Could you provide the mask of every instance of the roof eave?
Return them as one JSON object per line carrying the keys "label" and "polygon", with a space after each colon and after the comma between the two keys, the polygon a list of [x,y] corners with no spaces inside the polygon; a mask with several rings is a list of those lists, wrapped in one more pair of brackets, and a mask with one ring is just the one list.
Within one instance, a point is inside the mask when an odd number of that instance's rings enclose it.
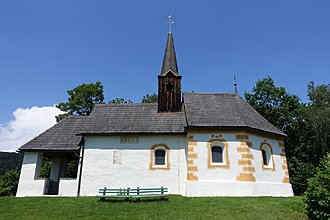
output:
{"label": "roof eave", "polygon": [[64,152],[77,151],[80,149],[80,146],[76,148],[65,149],[63,148],[49,148],[51,149],[45,148],[34,148],[20,149],[20,148],[16,151],[19,152],[37,152],[35,151],[43,152],[62,151]]}
{"label": "roof eave", "polygon": [[91,132],[79,133],[76,135],[81,136],[106,136],[123,135],[169,135],[186,134],[186,131],[177,131],[173,132],[108,132],[98,133],[100,132],[95,133]]}
{"label": "roof eave", "polygon": [[277,133],[263,130],[245,126],[188,126],[187,129],[187,131],[192,130],[198,130],[196,129],[203,130],[218,130],[230,132],[231,131],[246,131],[255,133],[260,134],[264,134],[270,136],[272,136],[283,139],[287,137],[288,136],[284,133]]}

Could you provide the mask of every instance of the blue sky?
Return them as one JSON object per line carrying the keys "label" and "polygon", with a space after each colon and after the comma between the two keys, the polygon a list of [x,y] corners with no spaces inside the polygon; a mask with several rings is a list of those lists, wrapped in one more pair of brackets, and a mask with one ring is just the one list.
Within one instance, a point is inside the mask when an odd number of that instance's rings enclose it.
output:
{"label": "blue sky", "polygon": [[155,0],[145,1],[67,1],[29,1],[1,0],[0,5],[0,89],[1,98],[0,124],[4,124],[13,119],[13,112],[18,108],[30,108],[34,106],[52,106],[67,99],[66,91],[82,83],[101,81],[104,86],[106,101],[120,96],[139,103],[144,94],[157,92],[157,76],[160,71],[168,29],[166,22],[168,14],[173,14],[174,23],[173,32],[180,74],[183,76],[182,86],[184,91],[219,92],[233,92],[233,77],[237,75],[239,92],[242,96],[245,91],[250,91],[256,81],[269,75],[274,79],[277,85],[284,86],[290,93],[297,94],[303,101],[307,101],[306,93],[307,83],[313,79],[317,84],[329,83],[330,63],[330,1],[263,1],[230,0],[224,1],[159,1]]}

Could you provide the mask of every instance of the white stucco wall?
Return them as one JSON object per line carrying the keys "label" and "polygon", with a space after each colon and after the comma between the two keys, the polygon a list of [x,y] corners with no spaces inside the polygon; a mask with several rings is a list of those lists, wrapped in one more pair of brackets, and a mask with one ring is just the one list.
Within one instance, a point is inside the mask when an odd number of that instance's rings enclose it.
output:
{"label": "white stucco wall", "polygon": [[[160,187],[161,186],[169,188],[169,193],[190,196],[293,196],[292,185],[283,180],[288,179],[288,173],[286,165],[286,159],[280,144],[281,140],[263,136],[258,134],[226,132],[190,132],[186,135],[135,135],[113,136],[91,136],[85,137],[85,147],[80,196],[94,196],[98,194],[98,189],[105,187],[112,188]],[[18,196],[39,196],[43,194],[45,180],[36,178],[37,164],[41,164],[42,154],[35,152],[25,152],[17,195]],[[229,167],[208,167],[208,144],[210,139],[222,139],[227,145]],[[166,144],[169,148],[169,169],[159,170],[150,169],[151,157],[151,147],[156,144]],[[67,179],[61,178],[59,185],[59,196],[77,196],[78,179]],[[262,155],[260,149],[260,144],[265,142],[271,146],[273,153],[274,169],[263,169],[262,162]],[[245,142],[249,142],[248,150],[250,166],[254,171],[248,172],[244,171],[244,166],[238,162],[244,157],[238,150]],[[253,176],[253,180],[239,180],[238,176],[243,173]],[[238,139],[237,135],[248,135],[247,141]]]}
{"label": "white stucco wall", "polygon": [[235,182],[227,181],[229,182],[213,181],[201,181],[195,182],[187,181],[187,192],[186,196],[195,197],[218,196],[239,196],[237,197],[244,196],[273,196],[284,197],[293,196],[291,184],[275,183],[269,183],[247,182]]}
{"label": "white stucco wall", "polygon": [[37,168],[38,169],[37,165],[42,163],[41,162],[42,158],[42,153],[34,152],[25,152],[24,155],[21,171],[18,187],[18,188],[16,196],[18,197],[27,196],[38,196],[43,195],[45,180],[43,179],[38,179],[36,175],[38,172]]}
{"label": "white stucco wall", "polygon": [[[132,188],[141,187],[159,187],[161,186],[169,188],[169,194],[185,194],[186,169],[186,136],[182,135],[142,135],[133,137],[138,139],[137,143],[121,143],[121,139],[119,136],[85,137],[85,152],[83,166],[81,185],[81,196],[94,196],[98,194],[98,189],[105,187],[112,188],[124,188],[128,187]],[[170,166],[168,170],[149,170],[151,160],[150,155],[150,148],[156,144],[166,144],[169,148],[169,160]]]}
{"label": "white stucco wall", "polygon": [[[192,137],[192,149],[197,158],[193,159],[193,166],[196,166],[197,171],[192,172],[197,179],[192,181],[188,180],[186,186],[186,195],[189,196],[293,196],[291,184],[282,182],[286,171],[282,169],[283,159],[280,155],[281,149],[279,146],[279,140],[252,134],[233,133],[193,132],[187,134]],[[217,137],[227,142],[229,168],[217,167],[212,168],[208,167],[208,142]],[[252,144],[249,148],[249,156],[253,157],[249,166],[255,171],[251,172],[245,172],[254,177],[256,181],[238,181],[237,177],[243,172],[243,166],[239,164],[239,160],[244,160],[241,153],[236,149],[242,145],[242,141],[237,139],[236,134],[243,135],[248,135],[248,141]],[[262,169],[262,155],[260,149],[260,144],[264,142],[268,143],[271,147],[273,151],[274,162],[275,170],[268,170]]]}
{"label": "white stucco wall", "polygon": [[60,178],[59,187],[59,195],[62,196],[77,196],[77,186],[78,182],[77,179],[72,179]]}
{"label": "white stucco wall", "polygon": [[[47,180],[38,177],[43,155],[41,152],[25,152],[22,165],[18,188],[16,196],[18,197],[33,196],[48,196],[44,195],[45,181]],[[77,196],[77,179],[71,179],[61,178],[59,182],[59,189],[58,196]],[[58,157],[53,164],[51,174],[52,177],[57,180],[58,177],[60,164],[59,165],[60,160]]]}

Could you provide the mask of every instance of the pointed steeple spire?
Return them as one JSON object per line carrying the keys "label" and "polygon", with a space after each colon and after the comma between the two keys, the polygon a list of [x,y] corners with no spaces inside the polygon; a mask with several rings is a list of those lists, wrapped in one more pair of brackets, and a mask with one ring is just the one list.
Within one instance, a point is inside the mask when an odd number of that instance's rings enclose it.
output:
{"label": "pointed steeple spire", "polygon": [[182,112],[181,89],[181,80],[182,76],[179,75],[177,64],[176,56],[174,46],[174,42],[172,34],[172,24],[175,23],[171,20],[171,16],[168,16],[169,31],[166,45],[164,58],[160,75],[158,75],[158,113],[171,112]]}
{"label": "pointed steeple spire", "polygon": [[170,70],[175,76],[179,76],[178,68],[177,63],[175,51],[174,46],[174,42],[171,30],[168,34],[164,57],[161,71],[160,76],[165,76]]}

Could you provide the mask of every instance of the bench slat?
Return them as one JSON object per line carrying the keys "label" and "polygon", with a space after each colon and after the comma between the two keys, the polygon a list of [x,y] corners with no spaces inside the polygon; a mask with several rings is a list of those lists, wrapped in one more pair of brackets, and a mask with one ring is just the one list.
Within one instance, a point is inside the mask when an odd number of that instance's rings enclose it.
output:
{"label": "bench slat", "polygon": [[99,188],[99,192],[101,195],[97,196],[102,199],[109,198],[127,198],[125,199],[133,198],[137,198],[166,197],[168,196],[168,188],[162,188],[164,187],[158,188],[137,188],[132,189],[128,188],[118,189],[109,189],[105,187],[106,188],[100,189]]}
{"label": "bench slat", "polygon": [[[153,190],[154,191],[139,191],[141,192],[135,191],[129,191],[129,194],[134,194],[141,193],[139,194],[155,193],[166,193],[169,191],[165,190],[161,191],[157,191]],[[115,194],[127,194],[127,191],[100,191],[99,193]]]}
{"label": "bench slat", "polygon": [[151,194],[149,195],[114,195],[98,196],[101,198],[112,198],[110,197],[115,198],[140,198],[155,197],[165,197],[169,195],[163,194],[165,195],[159,194]]}
{"label": "bench slat", "polygon": [[[161,191],[161,188],[143,188],[139,189],[131,188],[133,189],[129,189],[129,191],[143,191],[154,190]],[[128,190],[124,188],[122,189],[110,189],[106,188],[107,191],[126,191]],[[163,188],[163,190],[168,190],[168,188]],[[99,191],[103,191],[105,189],[99,189]]]}

